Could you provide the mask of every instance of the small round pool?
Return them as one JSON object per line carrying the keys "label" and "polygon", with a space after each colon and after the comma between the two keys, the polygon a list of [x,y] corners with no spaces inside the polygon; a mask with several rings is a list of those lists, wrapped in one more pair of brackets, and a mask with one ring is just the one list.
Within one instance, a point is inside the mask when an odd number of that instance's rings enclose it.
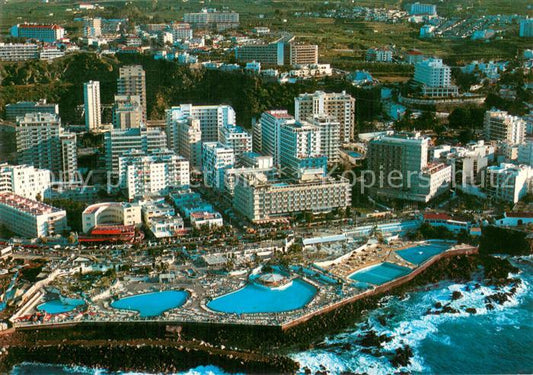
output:
{"label": "small round pool", "polygon": [[288,284],[278,288],[272,288],[252,282],[240,289],[212,300],[207,305],[211,310],[227,313],[247,314],[256,313],[267,313],[284,312],[302,308],[313,299],[318,290],[312,285],[301,279],[296,278]]}
{"label": "small round pool", "polygon": [[140,317],[148,317],[159,316],[164,312],[182,306],[186,301],[189,296],[189,293],[185,291],[175,290],[170,290],[168,291],[164,291],[135,295],[119,299],[111,303],[111,307],[118,309],[132,310],[139,312]]}
{"label": "small round pool", "polygon": [[65,298],[57,299],[48,301],[37,306],[37,310],[45,312],[49,314],[57,314],[69,312],[73,310],[77,307],[86,304],[83,300],[79,299]]}

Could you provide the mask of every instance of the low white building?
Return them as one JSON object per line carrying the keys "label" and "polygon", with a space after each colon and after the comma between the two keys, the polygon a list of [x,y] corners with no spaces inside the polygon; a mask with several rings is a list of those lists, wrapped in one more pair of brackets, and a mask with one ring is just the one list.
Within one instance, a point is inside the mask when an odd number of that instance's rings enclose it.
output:
{"label": "low white building", "polygon": [[158,201],[144,202],[142,208],[143,221],[156,238],[161,238],[174,237],[180,232],[184,230],[184,222],[180,215],[175,212],[174,208],[163,200]]}
{"label": "low white building", "polygon": [[68,229],[66,215],[66,211],[45,204],[41,202],[30,199],[8,192],[0,193],[0,224],[5,226],[9,230],[13,232],[17,235],[29,238],[35,238],[51,236],[59,234]]}
{"label": "low white building", "polygon": [[498,166],[491,166],[487,168],[486,178],[484,187],[490,197],[501,200],[513,203],[517,202],[528,193],[529,185],[530,181],[533,176],[533,172],[530,167],[523,165],[518,166],[513,164],[502,163]]}
{"label": "low white building", "polygon": [[138,225],[142,224],[141,207],[139,204],[134,204],[122,202],[107,202],[103,203],[99,203],[88,206],[82,213],[82,220],[83,232],[87,232],[97,225]]}
{"label": "low white building", "polygon": [[526,225],[533,224],[533,212],[506,212],[503,218],[496,220],[496,226],[506,226],[510,227]]}
{"label": "low white building", "polygon": [[197,211],[190,214],[191,225],[196,228],[204,227],[206,226],[210,228],[213,227],[218,227],[223,226],[223,219],[220,213],[216,212],[202,211]]}

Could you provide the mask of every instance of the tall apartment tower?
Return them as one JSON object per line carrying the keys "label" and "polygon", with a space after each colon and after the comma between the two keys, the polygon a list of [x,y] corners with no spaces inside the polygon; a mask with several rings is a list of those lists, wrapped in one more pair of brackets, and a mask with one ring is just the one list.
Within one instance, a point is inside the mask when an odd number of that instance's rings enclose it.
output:
{"label": "tall apartment tower", "polygon": [[166,111],[167,125],[167,133],[173,133],[173,127],[177,126],[178,122],[189,117],[200,120],[200,125],[202,138],[202,142],[217,142],[219,138],[219,133],[222,128],[229,125],[234,125],[236,118],[234,109],[228,105],[202,105],[198,106],[190,104],[181,104]]}
{"label": "tall apartment tower", "polygon": [[523,119],[517,116],[512,116],[505,111],[501,111],[496,109],[491,109],[485,113],[484,126],[486,140],[492,140],[503,141],[510,145],[517,145],[524,142],[526,123]]}
{"label": "tall apartment tower", "polygon": [[320,154],[328,158],[327,159],[328,164],[334,164],[339,162],[340,158],[339,150],[341,146],[340,137],[340,123],[335,117],[324,115],[315,115],[307,120],[313,125],[319,129],[320,137]]}
{"label": "tall apartment tower", "polygon": [[374,172],[376,179],[376,184],[380,178],[383,186],[387,186],[390,181],[387,177],[393,173],[401,173],[402,181],[396,180],[393,181],[395,185],[401,185],[405,189],[411,185],[411,174],[417,173],[427,166],[428,162],[428,149],[429,139],[416,135],[405,134],[405,136],[401,135],[397,135],[384,137],[369,142],[367,158],[368,162],[368,169]]}
{"label": "tall apartment tower", "polygon": [[273,165],[278,166],[281,161],[280,157],[281,143],[280,129],[283,124],[291,123],[295,123],[295,119],[285,110],[270,110],[272,111],[267,111],[262,114],[260,120],[260,124],[262,144],[262,154],[273,156]]}
{"label": "tall apartment tower", "polygon": [[62,176],[63,180],[72,181],[76,176],[77,167],[76,138],[75,134],[64,131],[61,125],[60,118],[56,115],[45,113],[30,113],[17,118],[16,138],[18,161],[21,164],[25,164],[32,165],[37,168],[47,169]]}
{"label": "tall apartment tower", "polygon": [[314,93],[304,93],[295,98],[295,117],[297,121],[305,121],[315,115],[327,115],[336,118],[340,125],[340,139],[341,143],[349,143],[354,134],[355,128],[355,121],[354,117],[355,111],[355,99],[344,91],[340,93],[326,93],[319,90]]}
{"label": "tall apartment tower", "polygon": [[298,179],[305,179],[307,175],[315,178],[316,175],[324,175],[327,168],[327,158],[321,155],[320,148],[321,144],[320,137],[320,131],[317,127],[305,122],[304,123],[296,122],[290,122],[280,126],[280,160],[283,174]]}
{"label": "tall apartment tower", "polygon": [[422,94],[425,95],[434,97],[449,96],[454,96],[458,95],[458,90],[457,86],[453,85],[451,79],[451,68],[443,63],[442,59],[431,58],[419,62],[415,65],[414,80],[422,85]]}
{"label": "tall apartment tower", "polygon": [[117,89],[118,95],[139,96],[142,109],[142,119],[143,123],[146,123],[147,117],[146,92],[146,81],[145,72],[141,65],[128,65],[120,68],[119,73],[119,77],[117,83]]}
{"label": "tall apartment tower", "polygon": [[90,81],[84,84],[84,101],[85,121],[86,129],[89,131],[97,129],[101,126],[101,114],[100,91],[100,85],[99,81]]}

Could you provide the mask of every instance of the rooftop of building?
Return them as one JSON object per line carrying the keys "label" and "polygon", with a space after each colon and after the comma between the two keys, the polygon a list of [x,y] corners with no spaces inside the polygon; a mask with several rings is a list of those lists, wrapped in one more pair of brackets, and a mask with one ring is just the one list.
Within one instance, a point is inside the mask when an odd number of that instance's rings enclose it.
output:
{"label": "rooftop of building", "polygon": [[0,204],[2,204],[32,215],[33,216],[38,216],[62,211],[62,210],[35,200],[27,198],[9,192],[0,193]]}
{"label": "rooftop of building", "polygon": [[292,119],[293,117],[293,116],[289,114],[287,110],[269,110],[264,112],[278,119]]}

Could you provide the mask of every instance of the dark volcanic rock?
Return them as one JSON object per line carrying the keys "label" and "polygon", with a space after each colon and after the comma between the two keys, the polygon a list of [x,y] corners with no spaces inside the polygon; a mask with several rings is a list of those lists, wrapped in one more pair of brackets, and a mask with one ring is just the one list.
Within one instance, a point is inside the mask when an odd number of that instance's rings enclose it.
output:
{"label": "dark volcanic rock", "polygon": [[459,299],[463,297],[463,294],[459,291],[454,291],[452,294],[452,301],[458,300]]}
{"label": "dark volcanic rock", "polygon": [[472,314],[476,314],[477,312],[476,308],[467,308],[465,311],[468,313]]}
{"label": "dark volcanic rock", "polygon": [[390,360],[391,364],[396,368],[409,365],[410,361],[413,356],[413,352],[410,346],[406,345],[406,346],[399,348],[397,348],[394,355]]}

